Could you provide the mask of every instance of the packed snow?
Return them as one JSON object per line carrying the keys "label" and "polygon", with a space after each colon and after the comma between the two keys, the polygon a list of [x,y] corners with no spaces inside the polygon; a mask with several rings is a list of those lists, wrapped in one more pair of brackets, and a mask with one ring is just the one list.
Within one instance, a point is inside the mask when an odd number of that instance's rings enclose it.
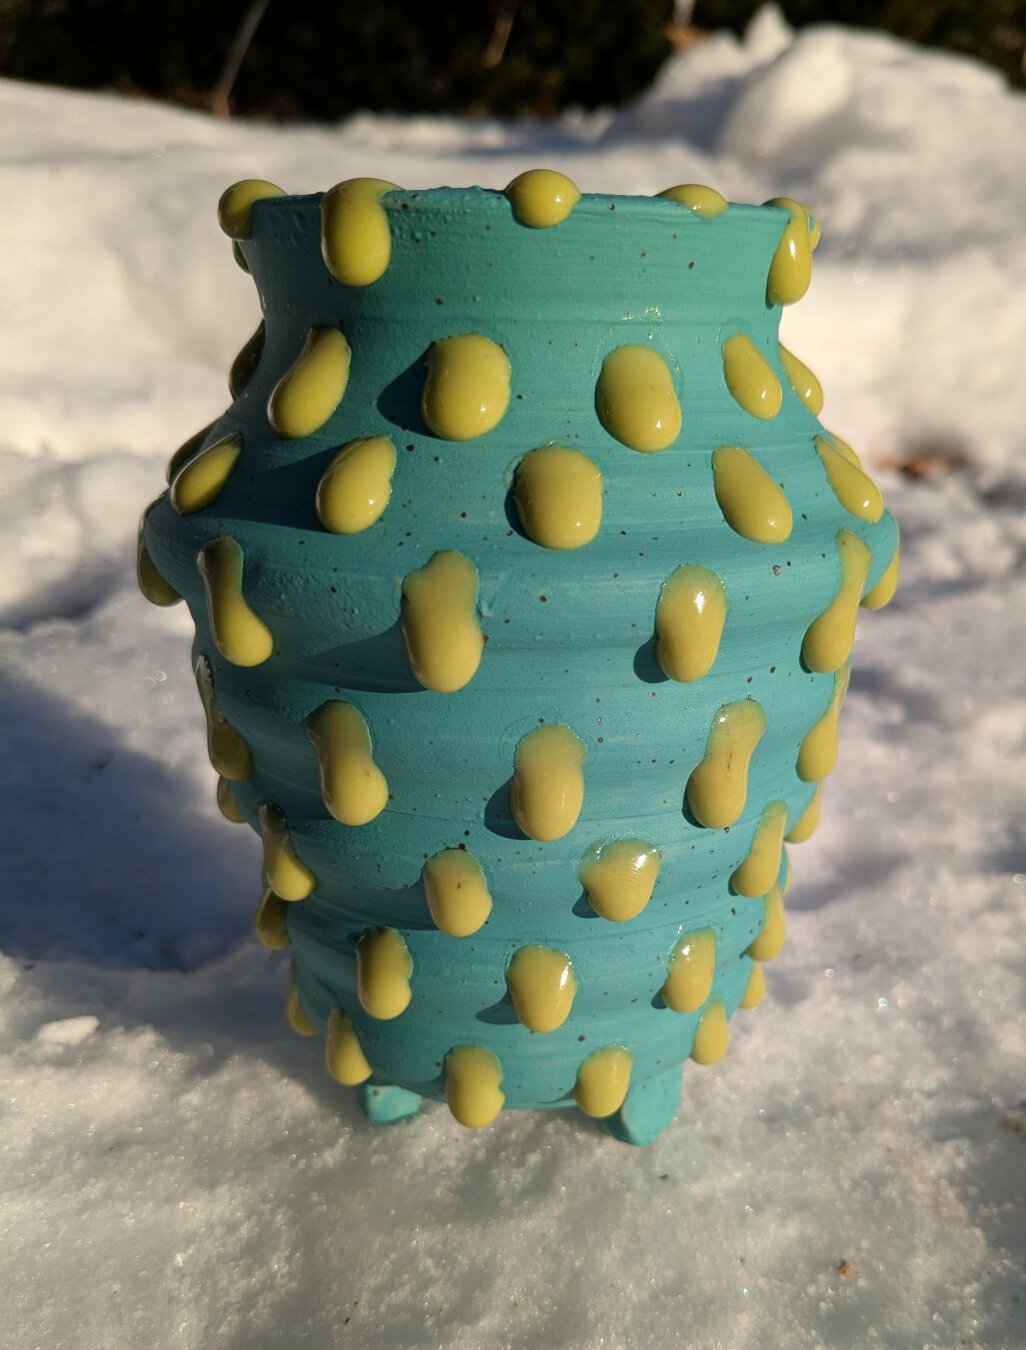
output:
{"label": "packed snow", "polygon": [[[793,33],[767,8],[741,41],[723,34],[676,57],[633,109],[527,124],[359,115],[334,128],[243,125],[118,97],[1,83],[3,225],[0,450],[3,885],[0,894],[0,1343],[8,1350],[136,1350],[140,1347],[729,1347],[1007,1347],[1025,1344],[1026,1117],[1022,958],[1026,888],[1026,575],[1026,446],[1022,370],[1026,347],[1026,180],[1014,149],[1026,145],[1026,100],[976,63],[833,27]],[[132,550],[139,511],[160,489],[169,452],[224,407],[226,367],[256,323],[257,300],[214,220],[222,187],[250,175],[308,192],[360,174],[416,185],[504,183],[538,163],[562,169],[588,190],[652,193],[676,182],[709,182],[736,201],[795,195],[824,220],[812,291],[784,320],[785,342],[816,369],[827,391],[825,422],[864,452],[904,529],[904,581],[890,609],[863,617],[836,770],[816,838],[794,850],[788,947],[769,969],[767,1002],[734,1020],[730,1054],[715,1069],[688,1068],[679,1120],[647,1151],[625,1148],[573,1113],[512,1113],[474,1134],[433,1104],[404,1125],[375,1129],[324,1071],[318,1042],[296,1039],[282,1017],[287,954],[265,952],[250,935],[259,889],[259,841],[219,816],[190,665],[188,614],[149,608],[135,589]]]}

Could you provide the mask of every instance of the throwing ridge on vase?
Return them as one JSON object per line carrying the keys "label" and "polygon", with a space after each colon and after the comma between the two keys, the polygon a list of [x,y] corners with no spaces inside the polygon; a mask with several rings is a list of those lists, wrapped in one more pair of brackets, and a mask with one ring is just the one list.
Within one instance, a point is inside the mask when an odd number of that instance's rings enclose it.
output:
{"label": "throwing ridge on vase", "polygon": [[714,189],[688,183],[649,198],[581,194],[562,173],[538,169],[518,176],[504,193],[475,187],[406,191],[383,179],[351,179],[320,195],[290,196],[261,179],[233,185],[222,198],[219,220],[258,289],[264,320],[231,367],[231,406],[172,456],[168,489],[144,512],[137,551],[140,589],[156,605],[186,601],[197,628],[193,656],[222,813],[261,832],[266,866],[256,934],[267,947],[292,949],[285,1014],[298,1033],[323,1036],[327,1068],[376,1121],[397,1121],[435,1098],[471,1129],[487,1126],[504,1108],[576,1109],[627,1143],[651,1143],[677,1112],[683,1062],[711,1065],[727,1052],[729,1016],[762,1000],[764,969],[785,941],[786,844],[808,839],[818,822],[823,781],[834,765],[858,608],[886,605],[897,585],[898,529],[852,449],[817,421],[824,399],[818,379],[777,337],[781,309],[808,289],[820,224],[800,202],[731,205]]}

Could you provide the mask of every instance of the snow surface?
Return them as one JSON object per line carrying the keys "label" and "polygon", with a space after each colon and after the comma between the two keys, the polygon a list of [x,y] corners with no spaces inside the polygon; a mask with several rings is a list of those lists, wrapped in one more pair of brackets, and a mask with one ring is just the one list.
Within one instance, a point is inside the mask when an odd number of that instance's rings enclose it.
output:
{"label": "snow surface", "polygon": [[[1026,639],[1026,471],[1022,369],[1026,348],[1026,179],[1015,151],[1026,143],[1026,101],[977,64],[834,27],[792,34],[768,8],[741,42],[723,35],[676,58],[634,109],[534,125],[360,115],[335,128],[242,126],[123,98],[0,83],[3,226],[0,445],[3,886],[0,895],[0,1343],[7,1350],[384,1346],[1006,1347],[1023,1345],[1026,1127],[1021,958],[1026,896]],[[766,1004],[734,1020],[731,1054],[714,1070],[688,1069],[681,1117],[650,1150],[628,1150],[574,1115],[509,1114],[475,1135],[433,1105],[407,1125],[375,1130],[324,1073],[318,1043],[295,1039],[282,1020],[286,955],[266,953],[249,935],[259,887],[259,842],[218,816],[190,664],[187,614],[147,607],[132,580],[134,527],[172,448],[225,406],[225,369],[256,321],[257,303],[213,219],[219,191],[240,176],[264,176],[300,192],[366,173],[417,186],[479,182],[496,187],[538,162],[563,168],[586,189],[649,193],[680,181],[709,181],[738,201],[786,193],[809,202],[825,222],[812,293],[785,317],[785,339],[824,379],[827,422],[868,456],[904,529],[904,582],[892,607],[863,619],[837,768],[816,838],[795,850],[789,945],[771,968]]]}

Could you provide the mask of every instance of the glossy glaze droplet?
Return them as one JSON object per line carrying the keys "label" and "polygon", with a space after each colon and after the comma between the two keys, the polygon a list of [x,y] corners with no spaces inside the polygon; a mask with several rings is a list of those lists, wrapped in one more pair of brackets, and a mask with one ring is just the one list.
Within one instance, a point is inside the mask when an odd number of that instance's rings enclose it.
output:
{"label": "glossy glaze droplet", "polygon": [[242,588],[244,567],[242,550],[237,541],[229,537],[223,537],[204,544],[197,558],[197,564],[206,594],[210,627],[215,644],[223,657],[236,666],[247,668],[261,664],[271,656],[273,649],[273,638],[267,626],[247,603]]}
{"label": "glossy glaze droplet", "polygon": [[322,797],[329,812],[340,823],[351,826],[361,826],[375,819],[387,806],[389,791],[385,777],[373,759],[370,734],[363,716],[353,705],[342,701],[328,701],[308,719],[307,730],[318,759]]}
{"label": "glossy glaze droplet", "polygon": [[826,471],[828,481],[841,506],[848,512],[872,523],[880,519],[883,511],[883,500],[878,488],[860,468],[852,464],[835,446],[818,435],[814,440],[815,449]]}
{"label": "glossy glaze droplet", "polygon": [[361,1005],[369,1015],[379,1020],[391,1020],[401,1015],[410,1004],[412,993],[410,985],[413,963],[404,939],[395,928],[370,929],[363,934],[356,947],[357,969],[357,991]]}
{"label": "glossy glaze droplet", "polygon": [[564,222],[580,198],[580,190],[568,177],[556,171],[541,169],[525,171],[513,179],[505,190],[516,218],[520,223],[533,228],[549,228]]}
{"label": "glossy glaze droplet", "polygon": [[150,510],[146,510],[140,522],[137,539],[136,568],[138,586],[144,597],[153,605],[165,607],[178,603],[183,597],[161,574],[154,563],[145,545],[144,538],[145,520]]}
{"label": "glossy glaze droplet", "polygon": [[424,567],[407,575],[402,584],[401,628],[412,673],[425,688],[441,693],[452,693],[462,688],[474,677],[481,660],[485,640],[477,618],[478,572],[470,559],[456,551],[443,551],[433,555]]}
{"label": "glossy glaze droplet", "polygon": [[373,1070],[364,1053],[352,1020],[346,1012],[339,1008],[331,1008],[328,1017],[325,1044],[325,1060],[328,1071],[335,1080],[344,1086],[356,1086],[366,1081],[371,1075]]}
{"label": "glossy glaze droplet", "polygon": [[749,946],[746,954],[754,960],[761,962],[770,960],[776,957],[782,949],[785,941],[785,917],[783,895],[780,886],[774,885],[765,898],[765,903],[763,923],[759,933]]}
{"label": "glossy glaze droplet", "polygon": [[309,1015],[303,1004],[299,993],[294,966],[290,972],[289,982],[286,997],[285,1009],[287,1022],[291,1029],[299,1035],[307,1037],[317,1035],[318,1028]]}
{"label": "glossy glaze droplet", "polygon": [[859,603],[872,560],[870,548],[861,538],[850,531],[842,529],[836,536],[841,575],[838,591],[828,607],[807,629],[802,646],[802,659],[808,669],[818,673],[829,673],[840,667],[848,658],[852,649]]}
{"label": "glossy glaze droplet", "polygon": [[355,178],[339,183],[325,194],[321,201],[321,249],[326,266],[338,280],[349,286],[362,287],[377,281],[387,270],[391,253],[391,236],[387,214],[381,202],[384,193],[398,189],[395,183],[376,178]]}
{"label": "glossy glaze droplet", "polygon": [[268,887],[262,897],[256,914],[255,925],[256,936],[262,945],[271,950],[279,950],[287,948],[290,944],[287,928],[287,904]]}
{"label": "glossy glaze droplet", "polygon": [[579,1066],[573,1096],[578,1108],[591,1117],[602,1119],[610,1116],[620,1109],[628,1093],[634,1059],[625,1047],[614,1044],[601,1047],[586,1057]]}
{"label": "glossy glaze droplet", "polygon": [[510,398],[510,363],[502,347],[480,334],[470,333],[434,341],[427,351],[427,377],[421,397],[421,417],[430,430],[441,439],[463,441],[482,436],[497,426],[505,414]]}
{"label": "glossy glaze droplet", "polygon": [[811,728],[801,742],[797,759],[797,771],[799,778],[806,782],[820,782],[832,772],[836,764],[838,753],[838,728],[840,712],[849,683],[851,664],[846,662],[834,675],[832,696],[826,712]]}
{"label": "glossy glaze droplet", "polygon": [[518,465],[512,496],[524,531],[534,542],[547,548],[563,550],[580,548],[590,542],[598,533],[602,511],[602,475],[597,466],[580,451],[556,445],[531,450]]}
{"label": "glossy glaze droplet", "polygon": [[827,433],[827,439],[842,457],[856,468],[861,468],[861,458],[850,444],[834,433]]}
{"label": "glossy glaze droplet", "polygon": [[667,966],[667,977],[661,989],[661,997],[668,1008],[680,1013],[694,1012],[705,1003],[711,991],[715,972],[717,943],[715,931],[708,929],[683,935],[676,946]]}
{"label": "glossy glaze droplet", "polygon": [[169,485],[174,479],[182,467],[199,449],[209,432],[213,429],[215,422],[211,422],[186,440],[170,457],[166,470],[166,479]]}
{"label": "glossy glaze droplet", "polygon": [[246,823],[246,817],[239,805],[233,793],[230,780],[222,776],[218,780],[216,792],[216,800],[219,810],[224,818],[231,823]]}
{"label": "glossy glaze droplet", "polygon": [[268,181],[259,179],[246,179],[233,184],[221,196],[218,206],[218,218],[221,229],[234,240],[251,238],[251,208],[257,201],[284,195],[283,189]]}
{"label": "glossy glaze droplet", "polygon": [[438,852],[424,864],[423,883],[427,906],[436,927],[451,936],[461,938],[477,932],[487,920],[492,908],[492,899],[480,863],[466,849],[450,848]]}
{"label": "glossy glaze droplet", "polygon": [[811,837],[818,825],[820,817],[822,791],[821,784],[817,784],[809,804],[786,836],[786,842],[791,843],[801,843]]}
{"label": "glossy glaze droplet", "polygon": [[709,1004],[701,1016],[696,1030],[691,1052],[691,1059],[700,1065],[707,1066],[718,1062],[726,1052],[729,1042],[729,1031],[725,1007],[722,1002],[717,1001]]}
{"label": "glossy glaze droplet", "polygon": [[724,378],[728,389],[735,400],[745,411],[762,420],[769,420],[776,416],[782,405],[782,389],[774,372],[766,359],[748,336],[739,333],[733,335],[723,343],[722,352]]}
{"label": "glossy glaze droplet", "polygon": [[258,814],[264,852],[264,869],[271,888],[283,901],[296,902],[305,899],[317,885],[316,876],[299,860],[292,843],[286,819],[280,808],[272,803],[266,803],[260,806]]}
{"label": "glossy glaze droplet", "polygon": [[579,869],[579,876],[592,909],[602,917],[614,922],[626,922],[640,914],[650,900],[659,874],[661,853],[652,846],[639,838],[609,842],[589,850]]}
{"label": "glossy glaze droplet", "polygon": [[251,776],[253,768],[251,755],[245,739],[227,720],[216,702],[212,671],[206,656],[199,655],[195,663],[194,672],[207,723],[207,747],[211,764],[218,773],[226,779],[234,781],[243,780]]}
{"label": "glossy glaze droplet", "polygon": [[669,678],[682,682],[692,682],[706,675],[716,661],[727,612],[727,596],[720,578],[708,568],[696,563],[679,566],[663,584],[656,607],[655,624],[656,639],[655,654],[660,667]]}
{"label": "glossy glaze droplet", "polygon": [[514,772],[509,791],[509,805],[516,823],[526,836],[541,841],[552,841],[565,836],[575,825],[582,809],[584,796],[583,767],[587,752],[583,742],[563,724],[545,724],[528,733],[518,744],[514,758]]}
{"label": "glossy glaze droplet", "polygon": [[743,449],[735,446],[722,446],[713,451],[712,462],[715,494],[725,520],[735,532],[752,541],[762,543],[780,543],[790,536],[793,524],[791,507],[783,491],[753,456]]}
{"label": "glossy glaze droplet", "polygon": [[256,369],[263,351],[265,340],[265,323],[261,321],[254,333],[238,353],[231,366],[228,379],[230,393],[233,399],[237,398],[245,389]]}
{"label": "glossy glaze droplet", "polygon": [[781,800],[775,800],[768,803],[762,813],[748,855],[731,876],[731,885],[735,892],[746,897],[757,898],[766,894],[779,875],[788,813],[787,804]]}
{"label": "glossy glaze droplet", "polygon": [[518,1020],[532,1031],[541,1033],[553,1031],[563,1024],[569,1016],[578,987],[570,959],[564,952],[541,946],[527,946],[519,949],[512,958],[506,972],[507,986]]}
{"label": "glossy glaze droplet", "polygon": [[752,754],[766,730],[767,718],[760,704],[754,700],[742,699],[722,706],[715,715],[702,762],[693,771],[687,783],[687,800],[693,815],[701,824],[711,828],[727,828],[740,817],[746,801],[748,774]]}
{"label": "glossy glaze droplet", "polygon": [[739,1007],[748,1010],[756,1008],[763,1001],[766,989],[765,976],[762,966],[755,962],[752,967],[747,985],[740,1001]]}
{"label": "glossy glaze droplet", "polygon": [[347,340],[337,328],[318,328],[310,331],[296,360],[275,386],[268,401],[268,418],[273,428],[282,436],[289,439],[298,439],[314,434],[328,421],[342,400],[348,383],[351,359],[351,353]]}
{"label": "glossy glaze droplet", "polygon": [[171,485],[170,496],[172,507],[180,515],[188,514],[207,506],[219,496],[229,478],[242,449],[242,434],[235,432],[215,442],[190,458],[176,475]]}
{"label": "glossy glaze droplet", "polygon": [[682,416],[671,373],[664,358],[650,347],[628,343],[616,348],[605,357],[596,386],[596,408],[600,421],[609,434],[631,449],[647,452],[663,451],[675,441],[681,430]]}
{"label": "glossy glaze droplet", "polygon": [[816,417],[822,411],[824,396],[820,382],[810,369],[797,357],[781,344],[778,348],[780,360],[789,383],[794,391]]}
{"label": "glossy glaze droplet", "polygon": [[770,199],[765,205],[771,207],[780,207],[789,211],[790,219],[775,250],[768,274],[766,297],[769,304],[789,305],[795,303],[805,295],[811,281],[812,267],[812,242],[809,212],[801,203],[786,197]]}
{"label": "glossy glaze droplet", "polygon": [[461,1045],[450,1050],[444,1060],[446,1101],[452,1114],[459,1123],[469,1128],[481,1128],[489,1124],[497,1117],[506,1099],[500,1088],[503,1076],[499,1060],[487,1048],[477,1045]]}
{"label": "glossy glaze droplet", "polygon": [[870,610],[880,609],[889,603],[895,594],[899,579],[900,555],[900,547],[896,544],[895,549],[890,562],[878,581],[862,598],[860,603],[863,608]]}
{"label": "glossy glaze droplet", "polygon": [[320,480],[316,494],[316,507],[318,518],[325,529],[338,534],[353,534],[367,529],[381,517],[389,502],[397,457],[395,446],[388,437],[382,435],[353,440],[336,455]]}
{"label": "glossy glaze droplet", "polygon": [[722,194],[710,187],[698,184],[686,184],[666,189],[658,194],[659,197],[673,200],[684,206],[695,215],[703,219],[712,219],[727,211],[729,204]]}

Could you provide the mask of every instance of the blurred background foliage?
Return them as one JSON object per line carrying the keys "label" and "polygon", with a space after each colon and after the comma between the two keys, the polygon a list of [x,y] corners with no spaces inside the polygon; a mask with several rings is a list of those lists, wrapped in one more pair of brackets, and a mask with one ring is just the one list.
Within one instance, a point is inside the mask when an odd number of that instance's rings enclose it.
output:
{"label": "blurred background foliage", "polygon": [[[544,116],[567,106],[594,107],[627,103],[648,86],[671,51],[701,41],[720,26],[742,31],[762,0],[575,0],[569,4],[527,0],[386,0],[357,4],[342,0],[0,0],[0,75],[81,88],[113,89],[231,115],[283,119],[336,120],[358,109]],[[1013,0],[781,0],[780,7],[792,25],[832,22],[882,29],[915,41],[974,56],[1002,70],[1012,83],[1026,87],[1026,3]]]}

